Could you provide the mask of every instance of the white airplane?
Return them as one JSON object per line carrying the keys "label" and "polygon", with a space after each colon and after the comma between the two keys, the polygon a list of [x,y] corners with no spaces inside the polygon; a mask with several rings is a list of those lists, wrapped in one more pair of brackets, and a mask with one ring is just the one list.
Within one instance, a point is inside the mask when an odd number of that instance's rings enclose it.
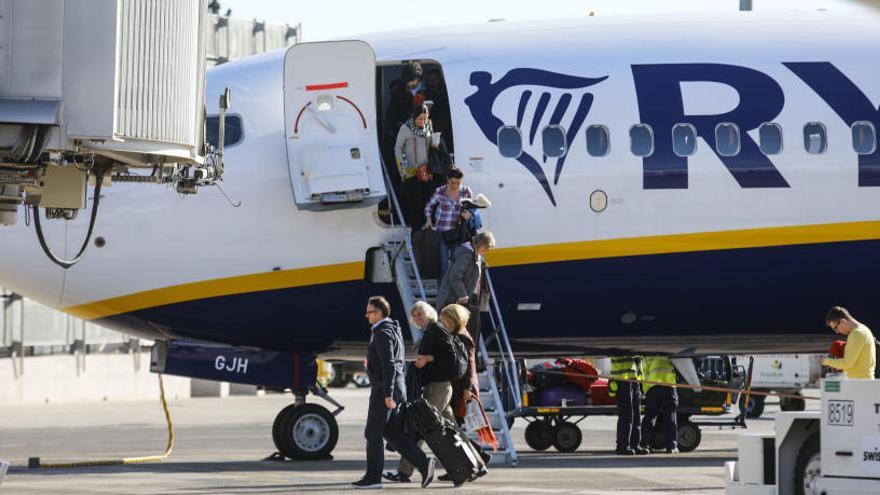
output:
{"label": "white airplane", "polygon": [[[309,379],[276,375],[315,355],[362,357],[368,339],[362,306],[372,293],[390,296],[398,319],[406,318],[394,285],[364,281],[366,252],[406,233],[385,223],[379,211],[388,195],[379,152],[390,85],[408,60],[441,70],[450,102],[455,159],[470,187],[493,200],[482,221],[495,234],[499,247],[488,256],[496,294],[514,352],[551,355],[669,352],[680,356],[711,353],[822,352],[832,339],[822,320],[828,307],[842,303],[867,323],[880,319],[873,288],[880,275],[880,154],[876,142],[880,117],[880,34],[876,14],[807,13],[586,18],[554,22],[508,22],[384,34],[358,41],[308,43],[223,65],[208,72],[208,114],[218,113],[214,96],[231,87],[234,102],[227,118],[224,190],[194,198],[174,197],[164,190],[115,185],[105,189],[95,246],[76,267],[63,271],[34,248],[35,236],[20,217],[17,226],[1,230],[0,285],[61,310],[126,333],[162,341],[215,343],[215,354],[192,343],[189,361],[176,353],[179,374],[217,378],[301,389]],[[81,242],[87,222],[45,223],[49,244],[60,253]]]}

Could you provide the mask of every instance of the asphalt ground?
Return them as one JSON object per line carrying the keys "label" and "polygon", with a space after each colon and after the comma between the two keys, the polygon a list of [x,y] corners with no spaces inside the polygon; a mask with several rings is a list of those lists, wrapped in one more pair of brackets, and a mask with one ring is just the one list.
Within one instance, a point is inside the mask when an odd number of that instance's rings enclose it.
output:
{"label": "asphalt ground", "polygon": [[[164,416],[157,402],[116,402],[0,407],[0,458],[12,463],[0,489],[3,494],[91,493],[96,494],[167,494],[334,493],[351,491],[349,483],[360,478],[365,468],[363,430],[366,415],[367,389],[333,389],[332,395],[347,408],[337,417],[341,434],[332,461],[278,462],[261,460],[275,451],[269,430],[277,412],[292,401],[290,397],[277,395],[215,399],[186,399],[169,402],[175,429],[174,452],[166,461],[154,464],[66,469],[28,469],[27,458],[38,455],[44,463],[105,459],[160,454],[167,443]],[[531,451],[522,437],[527,422],[519,418],[512,429],[520,459],[517,467],[491,466],[488,475],[457,490],[471,493],[681,495],[723,494],[723,462],[736,459],[737,430],[702,427],[702,443],[696,451],[687,454],[628,457],[613,456],[616,417],[590,417],[579,423],[585,439],[577,452],[564,455],[552,449],[544,452]],[[762,418],[750,421],[748,432],[771,431],[778,406],[771,399]],[[385,490],[418,490],[418,484],[385,484]],[[387,455],[386,470],[397,466],[397,454]],[[428,490],[452,489],[451,483],[435,482]],[[807,409],[818,409],[818,403],[808,401]]]}

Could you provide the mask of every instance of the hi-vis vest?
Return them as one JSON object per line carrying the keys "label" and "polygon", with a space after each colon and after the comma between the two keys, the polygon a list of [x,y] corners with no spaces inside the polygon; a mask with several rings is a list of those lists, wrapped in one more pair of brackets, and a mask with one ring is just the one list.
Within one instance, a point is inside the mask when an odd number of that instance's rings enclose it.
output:
{"label": "hi-vis vest", "polygon": [[611,357],[611,372],[612,380],[609,384],[609,396],[615,397],[618,388],[617,383],[613,378],[617,378],[630,380],[634,379],[638,379],[638,366],[635,357]]}
{"label": "hi-vis vest", "polygon": [[[669,358],[657,356],[651,357],[643,358],[642,362],[644,378],[645,382],[659,382],[674,385],[677,380],[675,367]],[[642,383],[644,393],[647,393],[654,385],[649,383]]]}

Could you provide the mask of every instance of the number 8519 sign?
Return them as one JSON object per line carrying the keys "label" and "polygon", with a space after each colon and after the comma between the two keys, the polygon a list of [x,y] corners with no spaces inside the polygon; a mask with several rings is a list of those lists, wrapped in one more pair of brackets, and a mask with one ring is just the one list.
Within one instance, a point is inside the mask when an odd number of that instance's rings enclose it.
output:
{"label": "number 8519 sign", "polygon": [[853,426],[853,421],[854,405],[853,401],[845,400],[830,400],[827,404],[827,424],[833,426]]}

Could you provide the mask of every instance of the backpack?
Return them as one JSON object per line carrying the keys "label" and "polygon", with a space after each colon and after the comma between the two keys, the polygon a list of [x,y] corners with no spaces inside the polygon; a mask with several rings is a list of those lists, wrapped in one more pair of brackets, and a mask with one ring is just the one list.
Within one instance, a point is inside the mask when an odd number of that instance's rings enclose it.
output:
{"label": "backpack", "polygon": [[450,348],[451,354],[448,368],[447,368],[449,380],[454,382],[464,378],[467,374],[469,369],[470,363],[468,347],[464,340],[456,335],[444,330],[448,338],[446,344]]}

